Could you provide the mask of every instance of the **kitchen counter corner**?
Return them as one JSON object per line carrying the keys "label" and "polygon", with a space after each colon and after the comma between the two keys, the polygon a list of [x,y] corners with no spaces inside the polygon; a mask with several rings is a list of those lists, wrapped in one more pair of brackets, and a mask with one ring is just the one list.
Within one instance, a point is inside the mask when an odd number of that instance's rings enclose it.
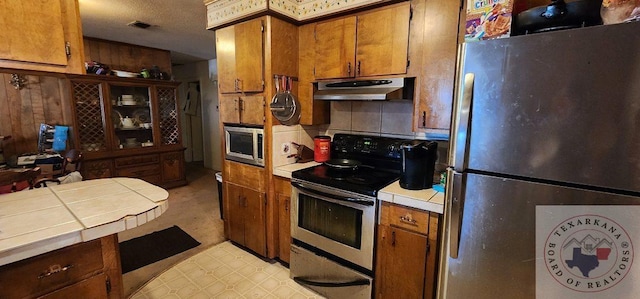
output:
{"label": "kitchen counter corner", "polygon": [[415,190],[410,190],[404,189],[399,185],[399,181],[395,181],[378,192],[378,199],[389,202],[436,213],[442,214],[444,209],[444,194],[433,189]]}
{"label": "kitchen counter corner", "polygon": [[291,179],[292,175],[292,172],[302,169],[315,166],[320,164],[320,163],[313,161],[309,161],[311,162],[300,163],[296,163],[279,166],[274,168],[273,173],[273,175]]}
{"label": "kitchen counter corner", "polygon": [[168,191],[136,178],[109,178],[105,179],[90,180],[17,192],[0,196],[0,266],[75,244],[99,238],[139,226],[158,217],[168,209]]}

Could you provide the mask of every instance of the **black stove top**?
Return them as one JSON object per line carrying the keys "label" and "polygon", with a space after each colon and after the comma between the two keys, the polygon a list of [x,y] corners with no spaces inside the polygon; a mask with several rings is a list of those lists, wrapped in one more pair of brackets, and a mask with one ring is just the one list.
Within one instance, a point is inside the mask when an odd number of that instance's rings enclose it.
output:
{"label": "black stove top", "polygon": [[378,191],[401,177],[402,160],[400,149],[402,144],[410,140],[382,137],[345,134],[335,134],[331,146],[331,159],[347,159],[356,160],[363,163],[354,170],[348,169],[337,169],[324,164],[292,172],[292,178],[305,181],[376,197]]}

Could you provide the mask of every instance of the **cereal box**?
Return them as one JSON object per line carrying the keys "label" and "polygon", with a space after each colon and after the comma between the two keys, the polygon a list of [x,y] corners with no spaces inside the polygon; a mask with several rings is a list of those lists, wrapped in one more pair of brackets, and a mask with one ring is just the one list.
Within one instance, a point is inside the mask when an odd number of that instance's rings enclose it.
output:
{"label": "cereal box", "polygon": [[512,16],[513,0],[467,0],[466,22],[465,37],[465,41],[470,41],[483,40],[507,37],[510,35]]}

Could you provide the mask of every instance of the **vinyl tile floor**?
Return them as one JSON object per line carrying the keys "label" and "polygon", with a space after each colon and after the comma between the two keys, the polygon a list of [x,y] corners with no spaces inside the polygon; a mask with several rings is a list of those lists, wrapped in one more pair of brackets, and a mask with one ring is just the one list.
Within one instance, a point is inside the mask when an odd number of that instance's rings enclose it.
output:
{"label": "vinyl tile floor", "polygon": [[172,267],[134,293],[131,299],[182,298],[279,298],[325,298],[299,285],[289,278],[289,270],[278,263],[269,263],[249,253],[228,241],[212,247]]}
{"label": "vinyl tile floor", "polygon": [[120,242],[177,225],[201,243],[201,245],[176,255],[124,274],[123,281],[125,298],[315,298],[323,298],[301,287],[289,278],[289,270],[278,263],[269,263],[225,241],[223,223],[219,210],[217,183],[214,170],[204,168],[200,162],[186,163],[186,174],[188,185],[181,187],[169,189],[169,209],[161,216],[146,224],[117,234]]}

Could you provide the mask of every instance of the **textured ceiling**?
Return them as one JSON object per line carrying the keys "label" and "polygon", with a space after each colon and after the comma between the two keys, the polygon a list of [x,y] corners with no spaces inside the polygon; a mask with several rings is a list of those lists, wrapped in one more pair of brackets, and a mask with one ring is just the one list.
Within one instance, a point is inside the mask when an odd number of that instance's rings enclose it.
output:
{"label": "textured ceiling", "polygon": [[[172,64],[182,64],[215,58],[215,51],[214,32],[206,30],[206,8],[202,0],[79,0],[83,31],[84,36],[103,39],[162,49],[171,51]],[[133,21],[140,21],[153,25],[146,30],[126,25]]]}

